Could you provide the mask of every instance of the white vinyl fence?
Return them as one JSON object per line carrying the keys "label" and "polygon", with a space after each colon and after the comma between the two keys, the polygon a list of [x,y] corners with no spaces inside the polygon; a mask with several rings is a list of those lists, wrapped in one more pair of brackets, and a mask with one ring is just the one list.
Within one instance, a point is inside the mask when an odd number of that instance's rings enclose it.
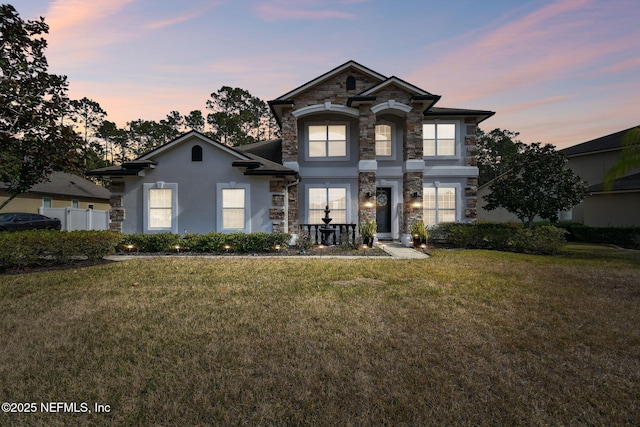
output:
{"label": "white vinyl fence", "polygon": [[38,213],[53,218],[57,218],[61,220],[61,229],[66,231],[83,230],[109,230],[109,212],[105,211],[89,209],[68,208],[40,208]]}

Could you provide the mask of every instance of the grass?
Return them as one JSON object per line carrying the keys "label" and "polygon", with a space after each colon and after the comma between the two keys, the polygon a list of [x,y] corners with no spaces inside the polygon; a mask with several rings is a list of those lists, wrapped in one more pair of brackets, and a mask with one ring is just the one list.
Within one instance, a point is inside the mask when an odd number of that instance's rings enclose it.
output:
{"label": "grass", "polygon": [[141,259],[78,269],[0,276],[0,400],[11,402],[87,402],[91,410],[95,402],[110,405],[109,413],[0,413],[0,425],[228,425],[239,424],[262,425],[640,425],[640,252],[573,244],[564,256],[550,257],[483,251],[433,251],[431,260],[239,258],[210,259],[192,258]]}

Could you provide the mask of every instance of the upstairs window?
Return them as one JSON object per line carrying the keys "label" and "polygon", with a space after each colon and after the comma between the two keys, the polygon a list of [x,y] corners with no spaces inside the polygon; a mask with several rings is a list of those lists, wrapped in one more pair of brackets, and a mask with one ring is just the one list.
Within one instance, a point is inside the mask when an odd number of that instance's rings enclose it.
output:
{"label": "upstairs window", "polygon": [[308,125],[308,154],[309,158],[322,158],[347,157],[347,143],[346,139],[347,131],[347,126],[343,124],[335,124],[331,125]]}
{"label": "upstairs window", "polygon": [[376,156],[391,156],[392,152],[392,133],[391,126],[382,124],[383,125],[376,125],[375,130],[375,148]]}
{"label": "upstairs window", "polygon": [[203,151],[201,146],[199,145],[195,145],[194,147],[193,145],[191,152],[192,162],[201,162],[203,159]]}
{"label": "upstairs window", "polygon": [[423,142],[424,156],[455,156],[456,137],[455,124],[449,123],[433,123],[429,124],[423,124]]}

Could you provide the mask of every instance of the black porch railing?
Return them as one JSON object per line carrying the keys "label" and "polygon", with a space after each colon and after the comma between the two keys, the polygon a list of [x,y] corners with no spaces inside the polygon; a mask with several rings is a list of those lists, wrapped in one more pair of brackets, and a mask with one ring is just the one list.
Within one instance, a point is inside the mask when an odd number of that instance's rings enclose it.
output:
{"label": "black porch railing", "polygon": [[299,227],[300,231],[306,231],[316,245],[322,244],[322,234],[321,229],[331,229],[332,231],[328,237],[329,239],[329,243],[334,245],[339,244],[355,244],[356,240],[356,234],[357,224],[329,224],[325,226],[324,224],[300,224]]}

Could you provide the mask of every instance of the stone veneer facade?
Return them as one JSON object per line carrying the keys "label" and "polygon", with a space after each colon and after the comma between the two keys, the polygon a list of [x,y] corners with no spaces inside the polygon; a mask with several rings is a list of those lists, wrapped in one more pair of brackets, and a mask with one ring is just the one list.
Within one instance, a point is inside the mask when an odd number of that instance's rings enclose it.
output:
{"label": "stone veneer facade", "polygon": [[[307,86],[293,91],[289,98],[281,98],[280,117],[282,133],[282,158],[285,165],[299,165],[302,161],[299,146],[305,143],[300,136],[301,129],[296,115],[301,116],[300,111],[306,107],[326,105],[326,112],[331,112],[333,106],[347,107],[357,110],[358,135],[357,154],[357,192],[351,196],[357,197],[358,209],[357,222],[362,223],[376,217],[376,186],[380,179],[375,151],[375,127],[378,122],[377,114],[393,114],[403,118],[402,147],[402,176],[394,179],[398,182],[398,201],[401,205],[397,215],[397,231],[403,240],[407,239],[414,221],[423,220],[423,189],[425,182],[425,159],[423,155],[423,144],[422,125],[425,120],[424,111],[432,105],[432,100],[417,96],[407,89],[410,85],[392,83],[380,86],[370,97],[357,96],[381,83],[386,79],[371,73],[365,72],[356,66],[334,73],[327,73],[326,79],[319,78]],[[455,118],[460,123],[458,128],[461,134],[457,139],[463,143],[459,166],[476,167],[476,141],[477,117]],[[457,197],[460,220],[474,223],[477,215],[477,176],[459,177],[461,194]],[[301,169],[301,183],[289,186],[287,194],[288,230],[295,233],[304,216],[300,202],[305,175]],[[280,213],[276,215],[275,209],[284,203],[283,198],[274,196],[274,219],[281,219]],[[355,89],[347,90],[347,82],[349,75],[355,78]],[[385,103],[385,109],[375,107]],[[393,110],[394,105],[401,105],[399,109]],[[383,177],[384,182],[388,182],[387,177]]]}

